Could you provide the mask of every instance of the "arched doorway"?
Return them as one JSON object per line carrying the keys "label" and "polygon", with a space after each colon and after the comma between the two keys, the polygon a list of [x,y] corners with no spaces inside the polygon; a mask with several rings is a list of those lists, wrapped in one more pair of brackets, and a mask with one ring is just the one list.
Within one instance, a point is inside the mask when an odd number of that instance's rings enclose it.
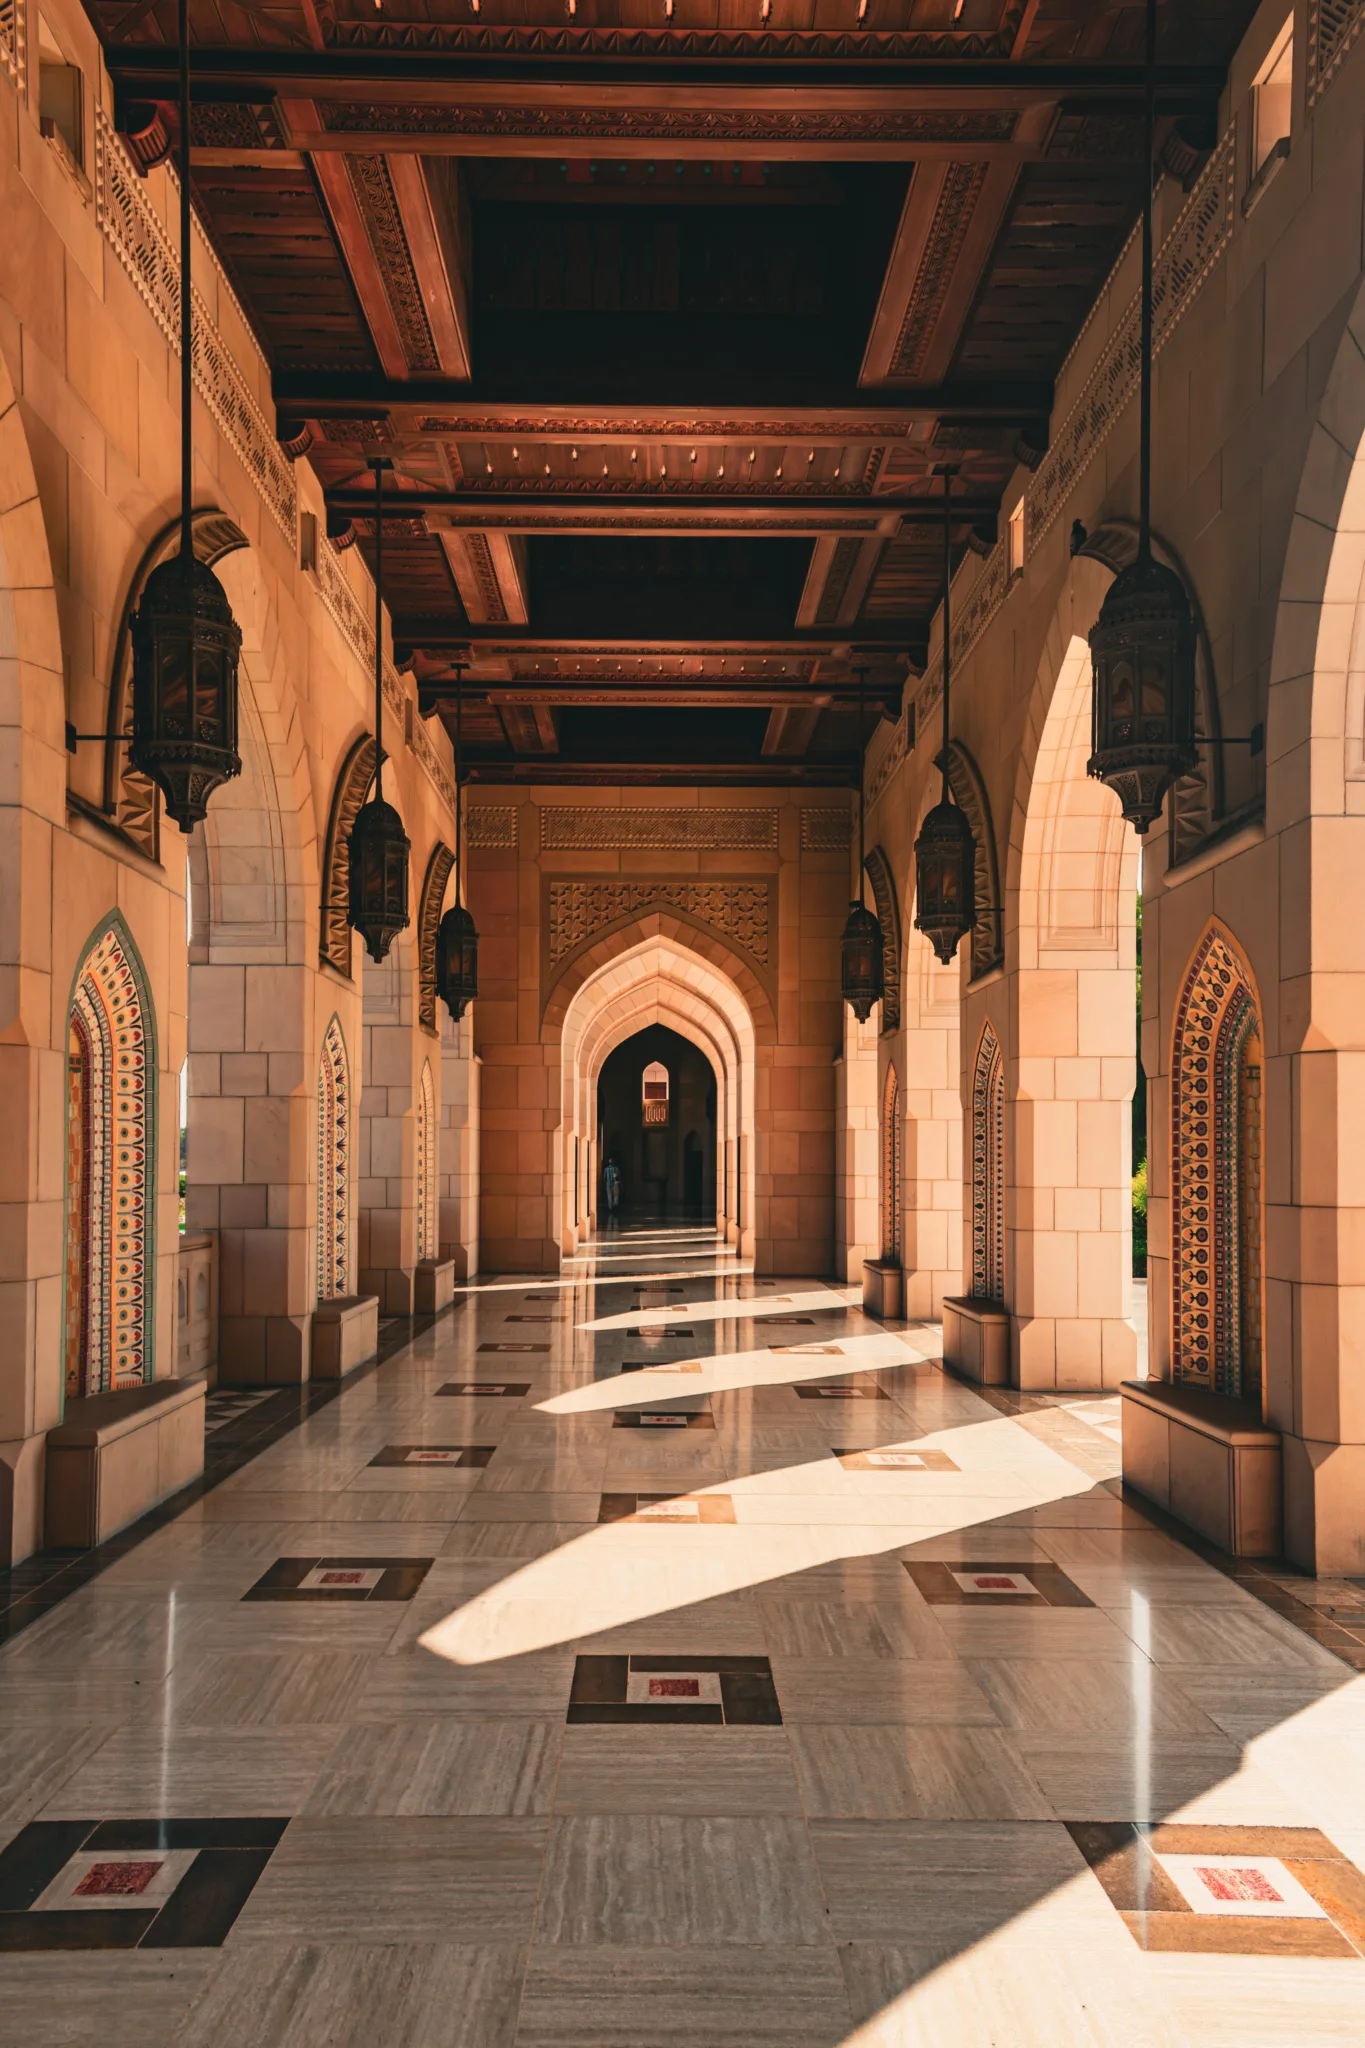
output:
{"label": "arched doorway", "polygon": [[716,1179],[717,1078],[710,1062],[698,1047],[665,1024],[653,1024],[625,1039],[605,1058],[597,1084],[597,1154],[603,1169],[613,1159],[621,1174],[621,1212],[632,1219],[665,1221],[699,1217],[715,1207]]}

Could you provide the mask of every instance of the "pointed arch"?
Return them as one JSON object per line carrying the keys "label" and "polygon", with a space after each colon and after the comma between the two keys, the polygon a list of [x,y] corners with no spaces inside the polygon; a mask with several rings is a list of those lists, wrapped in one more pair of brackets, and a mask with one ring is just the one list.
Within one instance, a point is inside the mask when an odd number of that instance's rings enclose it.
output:
{"label": "pointed arch", "polygon": [[430,1059],[423,1063],[418,1096],[416,1134],[416,1258],[419,1262],[437,1257],[437,1137],[435,1092]]}
{"label": "pointed arch", "polygon": [[320,929],[319,948],[321,965],[329,966],[349,980],[352,974],[352,935],[349,920],[349,885],[348,848],[351,829],[375,775],[376,751],[373,735],[363,734],[353,744],[338,773],[329,816],[321,879]]}
{"label": "pointed arch", "polygon": [[350,1293],[351,1256],[350,1191],[352,1148],[352,1117],[349,1064],[339,1016],[333,1013],[323,1037],[317,1087],[316,1290],[319,1302]]}
{"label": "pointed arch", "polygon": [[454,852],[442,842],[437,842],[431,853],[422,887],[417,924],[418,982],[418,1020],[422,1030],[438,1037],[436,967],[437,937],[448,880],[454,865]]}
{"label": "pointed arch", "polygon": [[901,1094],[896,1068],[892,1063],[887,1069],[882,1092],[880,1146],[881,1175],[880,1198],[880,1222],[883,1259],[903,1263],[903,1188]]}
{"label": "pointed arch", "polygon": [[[1002,964],[1004,958],[1003,909],[995,832],[986,787],[973,757],[961,742],[953,740],[948,747],[948,780],[953,796],[969,822],[975,845],[975,896],[977,915],[970,939],[971,980],[975,980]],[[941,754],[935,764],[941,765]]]}
{"label": "pointed arch", "polygon": [[[178,516],[158,532],[135,567],[121,611],[110,683],[103,776],[103,810],[144,854],[159,860],[160,807],[153,781],[128,767],[127,750],[121,743],[132,733],[132,654],[131,621],[152,571],[179,551],[181,524]],[[200,562],[211,568],[231,552],[250,546],[247,537],[231,517],[211,505],[192,512],[194,552]]]}
{"label": "pointed arch", "polygon": [[1262,1395],[1262,1017],[1254,979],[1241,950],[1223,926],[1213,920],[1198,943],[1183,980],[1173,1022],[1171,1112],[1172,1377],[1185,1384],[1259,1403]]}
{"label": "pointed arch", "polygon": [[134,1387],[154,1378],[154,1296],[156,1197],[156,1103],[157,1069],[155,1018],[145,971],[122,914],[113,911],[97,928],[83,950],[68,1005],[65,1295],[64,1318],[66,1394],[71,1398]]}
{"label": "pointed arch", "polygon": [[902,937],[899,903],[890,863],[883,848],[878,844],[867,855],[863,866],[873,892],[876,913],[883,932],[883,993],[881,1001],[881,1032],[898,1031],[901,1021]]}
{"label": "pointed arch", "polygon": [[1004,1185],[1005,1181],[1004,1106],[1004,1065],[1000,1044],[990,1020],[985,1021],[974,1061],[971,1098],[971,1294],[978,1300],[1003,1303],[1005,1283]]}

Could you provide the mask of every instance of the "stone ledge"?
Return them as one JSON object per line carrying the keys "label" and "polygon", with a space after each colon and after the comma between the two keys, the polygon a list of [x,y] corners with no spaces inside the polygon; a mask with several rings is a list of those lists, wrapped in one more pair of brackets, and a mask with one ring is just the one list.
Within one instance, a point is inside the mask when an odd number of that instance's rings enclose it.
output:
{"label": "stone ledge", "polygon": [[901,1263],[893,1258],[863,1261],[862,1304],[864,1313],[882,1319],[900,1318],[903,1312],[904,1278]]}
{"label": "stone ledge", "polygon": [[141,1387],[68,1401],[62,1422],[46,1435],[45,1544],[57,1548],[88,1548],[97,1545],[200,1476],[203,1470],[205,1380],[196,1378],[157,1381]]}
{"label": "stone ledge", "polygon": [[943,1357],[945,1365],[965,1377],[987,1385],[1008,1385],[1010,1377],[1009,1364],[1010,1315],[1002,1304],[973,1297],[943,1297]]}
{"label": "stone ledge", "polygon": [[377,1295],[363,1294],[320,1302],[313,1311],[311,1338],[311,1373],[315,1379],[341,1379],[374,1357],[377,1353],[379,1302]]}
{"label": "stone ledge", "polygon": [[452,1258],[420,1260],[414,1270],[414,1313],[419,1314],[438,1314],[453,1303],[455,1280],[455,1263]]}
{"label": "stone ledge", "polygon": [[1123,1382],[1123,1482],[1233,1556],[1277,1556],[1281,1547],[1281,1437],[1250,1404],[1169,1381]]}

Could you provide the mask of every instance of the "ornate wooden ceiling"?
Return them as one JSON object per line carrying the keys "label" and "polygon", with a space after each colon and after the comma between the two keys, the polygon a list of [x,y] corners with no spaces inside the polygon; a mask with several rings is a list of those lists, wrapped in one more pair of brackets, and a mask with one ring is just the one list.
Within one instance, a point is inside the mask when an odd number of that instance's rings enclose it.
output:
{"label": "ornate wooden ceiling", "polygon": [[[1130,0],[657,0],[190,0],[197,87],[192,136],[196,205],[271,360],[282,442],[312,461],[327,489],[331,532],[372,550],[373,455],[393,463],[385,490],[406,501],[385,526],[386,585],[399,657],[413,660],[427,702],[444,711],[456,657],[468,658],[466,733],[477,773],[549,778],[837,779],[853,772],[858,669],[888,706],[923,652],[942,577],[941,467],[954,465],[954,548],[990,545],[1009,478],[1044,449],[1053,378],[1140,207],[1140,7]],[[1224,64],[1253,10],[1251,0],[1162,5],[1159,143],[1165,167],[1188,177],[1209,145]],[[174,0],[89,0],[116,87],[116,119],[141,162],[154,162],[174,132]]]}

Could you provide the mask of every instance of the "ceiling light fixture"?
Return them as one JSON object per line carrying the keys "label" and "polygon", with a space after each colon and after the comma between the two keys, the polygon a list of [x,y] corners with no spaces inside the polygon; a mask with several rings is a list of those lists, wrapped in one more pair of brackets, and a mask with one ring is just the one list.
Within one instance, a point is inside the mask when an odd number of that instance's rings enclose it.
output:
{"label": "ceiling light fixture", "polygon": [[349,840],[349,924],[362,935],[368,953],[376,963],[383,962],[394,938],[409,924],[409,843],[398,812],[382,798],[383,739],[382,735],[383,671],[382,595],[383,471],[393,466],[387,458],[375,457],[368,464],[375,476],[375,732],[375,775],[373,796],[356,814]]}
{"label": "ceiling light fixture", "polygon": [[242,637],[221,582],[195,554],[193,525],[190,78],[188,0],[179,0],[179,70],[181,511],[179,551],[151,571],[130,627],[133,651],[132,724],[129,765],[156,783],[171,818],[186,835],[205,817],[209,800],[221,783],[241,773],[237,744],[239,655]]}

